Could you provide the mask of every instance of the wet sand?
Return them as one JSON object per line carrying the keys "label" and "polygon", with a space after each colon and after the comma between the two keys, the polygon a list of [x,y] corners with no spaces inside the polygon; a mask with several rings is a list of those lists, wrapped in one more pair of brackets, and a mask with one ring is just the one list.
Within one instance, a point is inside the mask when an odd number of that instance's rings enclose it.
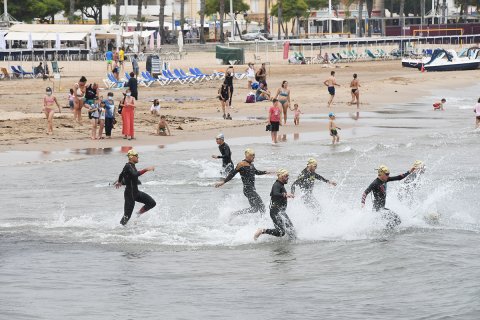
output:
{"label": "wet sand", "polygon": [[[303,113],[299,126],[293,126],[293,112],[289,112],[288,124],[280,128],[280,134],[299,134],[303,132],[327,131],[327,113],[333,111],[338,113],[355,112],[357,108],[348,104],[351,98],[349,85],[353,73],[357,73],[360,81],[360,111],[377,110],[396,103],[413,101],[422,96],[445,89],[460,88],[474,84],[478,77],[478,71],[468,71],[441,73],[422,73],[417,70],[402,68],[400,61],[384,61],[354,62],[331,65],[290,65],[272,53],[271,62],[267,67],[269,89],[274,94],[284,79],[289,82],[292,103],[298,103]],[[99,82],[102,95],[106,96],[105,86],[102,80],[106,72],[105,62],[88,62],[62,62],[63,71],[61,80],[22,79],[1,81],[0,92],[0,151],[15,150],[29,150],[48,151],[70,149],[107,148],[123,146],[125,142],[121,135],[121,117],[117,116],[118,123],[113,133],[113,139],[90,140],[90,126],[86,110],[83,110],[83,125],[75,124],[70,109],[66,108],[68,89],[84,74],[90,82]],[[148,145],[163,145],[177,142],[204,140],[215,136],[219,131],[224,132],[227,138],[238,137],[266,137],[266,141],[270,141],[269,134],[265,132],[266,117],[270,102],[246,104],[245,99],[248,93],[247,80],[234,80],[233,110],[229,110],[233,120],[224,120],[216,96],[221,80],[185,85],[180,84],[163,87],[157,84],[147,87],[140,86],[135,119],[136,139],[128,143],[135,146]],[[197,66],[206,73],[226,68],[216,64],[214,53],[190,53],[182,60],[170,62],[171,68]],[[62,113],[56,113],[54,123],[54,135],[46,135],[46,121],[42,108],[44,91],[47,86],[54,87],[55,94],[62,107]],[[160,98],[161,113],[167,116],[173,136],[153,136],[159,117],[150,114],[151,99]],[[334,71],[339,85],[333,108],[327,108],[328,94],[323,82]],[[122,90],[113,90],[118,105]],[[235,72],[243,72],[247,66],[235,66]],[[131,71],[131,65],[127,62],[125,71]],[[340,127],[345,127],[339,118],[336,123]],[[331,140],[325,132],[325,144]],[[141,70],[146,69],[143,61]],[[432,108],[427,105],[420,108]]]}

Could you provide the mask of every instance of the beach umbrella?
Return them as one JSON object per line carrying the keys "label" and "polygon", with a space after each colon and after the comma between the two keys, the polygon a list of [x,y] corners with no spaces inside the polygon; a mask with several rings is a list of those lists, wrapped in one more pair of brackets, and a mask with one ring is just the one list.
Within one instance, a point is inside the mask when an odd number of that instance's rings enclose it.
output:
{"label": "beach umbrella", "polygon": [[137,32],[134,32],[133,37],[133,42],[134,46],[133,49],[134,52],[138,52],[139,38],[139,36]]}
{"label": "beach umbrella", "polygon": [[98,46],[96,38],[95,32],[92,32],[90,38],[91,44],[90,48],[92,49],[90,50],[96,51],[98,48]]}
{"label": "beach umbrella", "polygon": [[60,34],[58,33],[56,33],[56,39],[55,48],[56,50],[60,50],[61,48]]}
{"label": "beach umbrella", "polygon": [[27,49],[32,50],[33,50],[33,46],[32,33],[29,33],[28,37],[27,48]]}
{"label": "beach umbrella", "polygon": [[3,31],[0,31],[0,50],[6,50],[6,43]]}
{"label": "beach umbrella", "polygon": [[182,52],[183,51],[183,47],[184,43],[183,42],[183,34],[184,33],[180,32],[178,38],[178,42],[179,52]]}
{"label": "beach umbrella", "polygon": [[121,36],[118,32],[116,35],[116,47],[118,51],[121,45]]}
{"label": "beach umbrella", "polygon": [[155,49],[154,42],[154,34],[152,33],[150,37],[149,45],[149,49],[153,51]]}
{"label": "beach umbrella", "polygon": [[160,50],[161,48],[161,37],[160,32],[157,32],[157,49]]}

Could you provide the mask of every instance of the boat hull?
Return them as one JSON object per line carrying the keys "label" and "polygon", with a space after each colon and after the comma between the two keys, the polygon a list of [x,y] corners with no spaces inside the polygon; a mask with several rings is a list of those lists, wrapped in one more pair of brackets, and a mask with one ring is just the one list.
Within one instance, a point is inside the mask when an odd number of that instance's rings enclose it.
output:
{"label": "boat hull", "polygon": [[[476,62],[455,63],[448,63],[436,65],[424,65],[424,69],[427,71],[453,71],[470,70],[474,70],[479,68],[480,66],[480,61],[474,61]],[[420,70],[421,66],[417,68]]]}

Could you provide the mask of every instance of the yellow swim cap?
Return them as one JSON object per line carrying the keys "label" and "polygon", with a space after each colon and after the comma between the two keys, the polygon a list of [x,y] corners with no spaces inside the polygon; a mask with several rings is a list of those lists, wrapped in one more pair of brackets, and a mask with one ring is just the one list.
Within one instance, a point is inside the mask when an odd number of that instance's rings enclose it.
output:
{"label": "yellow swim cap", "polygon": [[127,153],[127,157],[130,158],[134,156],[137,156],[138,158],[138,151],[137,153],[134,149],[130,149]]}
{"label": "yellow swim cap", "polygon": [[307,164],[307,166],[313,165],[317,165],[317,160],[313,158],[309,158]]}
{"label": "yellow swim cap", "polygon": [[389,174],[390,172],[388,167],[384,165],[380,165],[380,167],[378,169],[378,175],[385,174]]}
{"label": "yellow swim cap", "polygon": [[277,177],[279,178],[290,174],[289,173],[286,169],[279,169],[277,172]]}
{"label": "yellow swim cap", "polygon": [[422,168],[425,166],[424,162],[420,160],[416,160],[413,165],[413,168],[417,169]]}
{"label": "yellow swim cap", "polygon": [[245,151],[245,156],[251,155],[255,155],[255,151],[253,149],[249,148],[248,147]]}

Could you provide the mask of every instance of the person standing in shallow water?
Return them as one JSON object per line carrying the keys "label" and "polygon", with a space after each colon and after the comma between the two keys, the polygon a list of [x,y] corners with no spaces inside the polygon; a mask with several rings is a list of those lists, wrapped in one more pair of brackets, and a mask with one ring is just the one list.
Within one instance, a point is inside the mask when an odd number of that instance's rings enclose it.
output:
{"label": "person standing in shallow water", "polygon": [[119,223],[125,226],[131,217],[136,202],[140,202],[145,205],[137,212],[138,216],[155,207],[156,203],[151,196],[138,190],[138,185],[140,184],[138,177],[149,171],[154,171],[156,167],[152,166],[138,171],[135,166],[138,162],[139,153],[132,149],[127,152],[128,160],[114,185],[117,189],[124,185],[125,185],[124,197],[125,201],[124,206],[124,215]]}
{"label": "person standing in shallow water", "polygon": [[215,184],[216,188],[223,186],[227,182],[231,180],[237,173],[240,173],[242,179],[243,185],[243,193],[247,198],[249,202],[251,207],[236,212],[233,214],[237,215],[249,213],[261,212],[263,214],[265,211],[265,206],[262,200],[256,191],[255,186],[255,175],[264,175],[270,173],[266,171],[260,171],[256,169],[253,163],[255,158],[255,151],[249,148],[245,150],[245,159],[238,163],[235,169],[222,181]]}
{"label": "person standing in shallow water", "polygon": [[273,185],[271,191],[270,215],[275,227],[274,229],[258,229],[254,235],[254,240],[257,240],[260,235],[267,234],[277,237],[283,237],[286,233],[291,240],[296,237],[293,225],[286,213],[288,197],[293,199],[294,195],[287,192],[284,186],[288,183],[289,175],[288,171],[284,169],[277,170],[277,179]]}
{"label": "person standing in shallow water", "polygon": [[330,98],[328,102],[328,108],[330,108],[332,106],[334,97],[335,97],[335,86],[339,86],[341,85],[337,84],[335,77],[335,71],[331,71],[331,75],[328,79],[324,81],[324,85],[327,86],[329,95],[330,95]]}
{"label": "person standing in shallow water", "polygon": [[234,170],[233,161],[232,163],[231,156],[232,154],[229,146],[224,140],[225,138],[223,133],[221,133],[216,136],[216,142],[218,145],[219,150],[221,154],[220,156],[216,155],[212,155],[212,158],[217,159],[222,159],[222,175],[227,176],[230,172]]}

